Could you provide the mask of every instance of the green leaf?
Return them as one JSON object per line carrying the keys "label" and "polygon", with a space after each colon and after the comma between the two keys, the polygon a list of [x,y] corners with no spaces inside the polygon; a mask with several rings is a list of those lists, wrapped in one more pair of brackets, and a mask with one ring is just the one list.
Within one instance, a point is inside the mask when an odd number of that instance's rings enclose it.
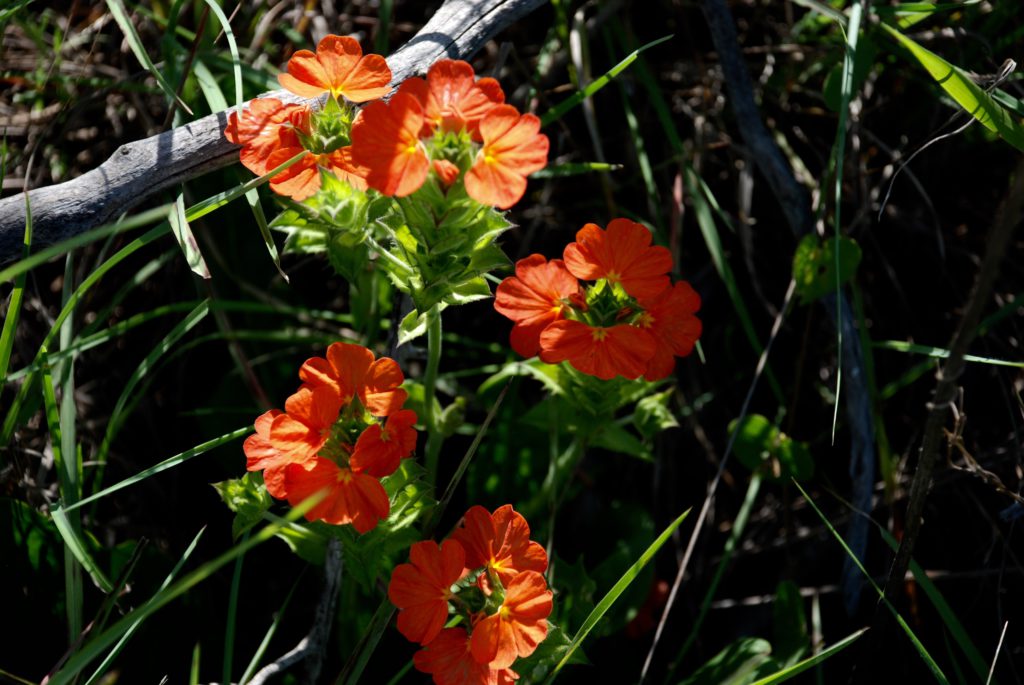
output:
{"label": "green leaf", "polygon": [[765,640],[758,638],[743,638],[733,643],[720,652],[685,680],[681,685],[748,685],[754,681],[759,667],[770,659],[771,645]]}
{"label": "green leaf", "polygon": [[805,443],[794,440],[779,430],[765,416],[755,414],[744,417],[742,423],[733,420],[729,426],[730,433],[738,431],[734,445],[734,452],[741,463],[752,471],[766,471],[765,475],[777,481],[782,479],[795,478],[799,480],[805,480],[813,474],[814,466],[812,457]]}
{"label": "green leaf", "polygon": [[[413,310],[403,318],[399,326],[398,341],[399,346],[407,343],[427,333],[428,312],[421,312]],[[443,302],[439,306],[440,312],[447,306]]]}
{"label": "green leaf", "polygon": [[211,484],[231,511],[235,513],[235,517],[232,523],[232,537],[235,541],[246,531],[250,529],[260,521],[273,502],[270,496],[262,485],[262,475],[250,471],[240,478],[223,481]]}
{"label": "green leaf", "polygon": [[633,423],[644,438],[650,439],[662,431],[680,426],[678,421],[668,405],[674,392],[673,388],[645,397],[638,402],[633,417]]}
{"label": "green leaf", "polygon": [[968,76],[958,68],[883,22],[880,27],[906,49],[929,73],[935,80],[964,110],[990,130],[997,133],[1006,141],[1019,150],[1024,151],[1024,126]]}
{"label": "green leaf", "polygon": [[452,288],[443,300],[444,303],[456,305],[461,305],[484,299],[488,299],[492,297],[490,288],[486,280],[482,277],[475,277]]}
{"label": "green leaf", "polygon": [[613,422],[603,424],[591,434],[590,445],[603,448],[613,452],[636,457],[644,461],[653,462],[654,458],[647,446],[637,437],[618,423]]}
{"label": "green leaf", "polygon": [[[835,291],[836,287],[846,283],[852,278],[861,259],[861,250],[854,240],[844,237],[839,238],[838,263],[836,251],[836,238],[831,238],[822,243],[816,235],[810,233],[800,241],[793,259],[793,273],[800,302],[805,305]],[[840,264],[837,277],[836,263]]]}
{"label": "green leaf", "polygon": [[[557,625],[549,621],[547,635],[543,641],[529,657],[518,659],[511,668],[528,683],[541,683],[551,670],[562,658],[568,654],[572,643],[568,635]],[[581,650],[577,650],[570,655],[568,663],[588,665],[590,663]]]}
{"label": "green leaf", "polygon": [[810,641],[807,631],[803,599],[798,586],[791,581],[786,580],[777,585],[773,611],[773,643],[774,659],[784,667],[788,667],[798,662],[810,646]]}

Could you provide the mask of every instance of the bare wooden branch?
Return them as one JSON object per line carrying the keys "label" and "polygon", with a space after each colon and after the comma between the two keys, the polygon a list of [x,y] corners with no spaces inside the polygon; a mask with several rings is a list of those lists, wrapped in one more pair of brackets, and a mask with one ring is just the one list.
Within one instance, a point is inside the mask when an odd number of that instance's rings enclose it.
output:
{"label": "bare wooden branch", "polygon": [[[238,161],[238,147],[224,139],[223,133],[229,111],[223,111],[145,139],[123,145],[99,167],[67,182],[29,191],[33,225],[33,248],[49,245],[108,222],[162,190]],[[425,72],[431,64],[445,57],[456,59],[471,56],[497,33],[541,5],[546,0],[447,0],[432,18],[409,42],[388,58],[395,86],[412,75]],[[0,265],[20,257],[25,223],[25,196],[21,194],[0,200]],[[292,102],[306,102],[285,91],[275,91],[264,95]]]}

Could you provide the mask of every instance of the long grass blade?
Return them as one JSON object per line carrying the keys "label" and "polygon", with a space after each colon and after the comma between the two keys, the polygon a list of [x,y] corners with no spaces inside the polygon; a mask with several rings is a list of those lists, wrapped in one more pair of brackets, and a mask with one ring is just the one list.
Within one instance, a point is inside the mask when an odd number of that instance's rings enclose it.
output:
{"label": "long grass blade", "polygon": [[179,465],[210,450],[237,439],[251,433],[253,429],[251,426],[245,426],[186,450],[115,484],[80,500],[76,503],[67,507],[64,511],[69,511],[98,500],[124,488],[129,487],[145,479]]}
{"label": "long grass blade", "polygon": [[[950,357],[950,351],[944,348],[922,345],[895,340],[875,341],[873,347],[907,353],[926,355],[930,357],[944,359]],[[1011,361],[973,355],[964,355],[964,361],[1016,368],[1024,368],[1024,362]]]}
{"label": "long grass blade", "polygon": [[855,632],[831,646],[814,655],[776,673],[756,681],[751,685],[774,685],[786,681],[802,672],[819,664],[849,646],[866,632],[869,628],[864,628]]}
{"label": "long grass blade", "polygon": [[[2,332],[0,332],[0,385],[6,378],[13,347],[17,325],[20,315],[26,279],[26,275],[23,271],[15,281],[5,316]],[[24,193],[26,218],[23,241],[23,259],[28,257],[30,252],[32,239],[32,219],[29,194]],[[6,157],[0,160],[0,181],[5,176],[6,166]]]}
{"label": "long grass blade", "polygon": [[272,538],[282,529],[300,518],[324,498],[321,494],[311,497],[293,509],[281,521],[268,524],[246,541],[241,542],[212,560],[204,564],[174,584],[159,591],[146,603],[125,616],[112,626],[85,645],[81,650],[69,659],[63,668],[48,681],[48,685],[69,685],[83,669],[122,637],[134,625],[139,624],[161,608],[184,594],[211,576],[219,569],[256,546]]}
{"label": "long grass blade", "polygon": [[556,121],[573,108],[597,92],[635,61],[640,54],[648,49],[671,39],[673,35],[669,35],[643,45],[631,53],[603,75],[590,83],[588,85],[554,107],[541,117],[542,126],[546,126]]}
{"label": "long grass blade", "polygon": [[815,503],[797,481],[793,480],[793,484],[800,492],[847,555],[861,572],[881,600],[893,615],[895,619],[933,675],[937,682],[948,685],[949,681],[941,669],[910,627],[889,600],[885,598],[883,590],[874,580],[864,567],[857,555],[852,551],[846,542]]}
{"label": "long grass blade", "polygon": [[583,622],[575,635],[566,651],[545,682],[551,684],[592,630],[669,538],[672,534],[687,517],[691,510],[687,509],[663,531],[661,535],[650,545],[640,557],[623,575],[598,603]]}
{"label": "long grass blade", "polygon": [[193,112],[187,105],[176,93],[174,88],[167,81],[151,60],[134,26],[131,22],[126,9],[120,0],[105,0],[108,9],[123,33],[133,53],[140,63],[154,78],[160,88],[168,98],[174,101],[191,116]]}
{"label": "long grass blade", "polygon": [[173,211],[174,205],[168,204],[151,209],[129,218],[80,233],[74,237],[45,248],[0,270],[0,282],[9,281],[54,258],[81,247],[115,234],[167,219],[169,212]]}
{"label": "long grass blade", "polygon": [[191,270],[199,276],[205,279],[209,279],[211,274],[187,219],[185,215],[184,198],[183,193],[179,193],[175,203],[175,209],[168,216],[172,233],[179,245]]}
{"label": "long grass blade", "polygon": [[881,29],[907,50],[929,73],[942,89],[969,114],[990,130],[998,134],[1007,142],[1019,150],[1024,151],[1024,126],[968,76],[958,68],[890,26],[882,22]]}
{"label": "long grass blade", "polygon": [[[202,302],[171,330],[159,344],[146,356],[126,382],[110,416],[104,437],[96,456],[96,460],[100,465],[96,474],[101,473],[102,466],[105,462],[111,444],[127,415],[126,407],[134,389],[166,352],[174,347],[179,340],[201,321],[210,311],[209,300]],[[99,474],[96,482],[100,482]]]}

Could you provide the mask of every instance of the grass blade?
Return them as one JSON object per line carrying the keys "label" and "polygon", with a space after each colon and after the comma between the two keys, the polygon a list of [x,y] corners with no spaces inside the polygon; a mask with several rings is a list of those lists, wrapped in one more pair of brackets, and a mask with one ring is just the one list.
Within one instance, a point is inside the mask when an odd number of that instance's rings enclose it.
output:
{"label": "grass blade", "polygon": [[850,645],[865,633],[869,628],[863,628],[850,635],[824,650],[770,676],[755,681],[752,685],[772,685],[786,681],[804,671],[819,664]]}
{"label": "grass blade", "polygon": [[885,598],[883,591],[866,570],[858,557],[853,552],[839,533],[835,529],[815,503],[797,481],[793,480],[793,483],[843,549],[846,554],[861,572],[881,600],[890,611],[901,628],[910,640],[914,647],[937,681],[945,685],[949,685],[949,681],[941,669],[910,627],[889,600]]}
{"label": "grass blade", "polygon": [[133,390],[152,368],[158,360],[210,312],[209,300],[204,300],[168,333],[165,337],[142,361],[125,384],[110,416],[105,434],[95,459],[98,463],[96,482],[101,482],[102,469],[107,457],[111,443],[128,413],[126,407]]}
{"label": "grass blade", "polygon": [[643,52],[648,49],[671,39],[673,35],[669,35],[643,45],[631,53],[606,73],[551,109],[541,117],[542,127],[550,124],[559,119],[582,101],[596,93],[630,65]]}
{"label": "grass blade", "polygon": [[174,204],[167,204],[146,211],[133,217],[85,231],[70,239],[57,243],[12,264],[0,270],[0,282],[11,280],[52,259],[80,247],[112,235],[166,219],[174,208]]}
{"label": "grass blade", "polygon": [[211,279],[211,274],[185,215],[184,198],[183,193],[179,193],[174,206],[176,208],[168,216],[172,232],[180,247],[191,270],[199,276],[205,279]]}
{"label": "grass blade", "polygon": [[279,522],[268,524],[248,540],[240,543],[193,571],[176,583],[158,592],[145,604],[131,612],[87,644],[77,653],[69,659],[63,668],[48,681],[48,685],[70,685],[79,673],[110,646],[119,640],[132,626],[140,623],[162,607],[184,594],[211,576],[219,569],[256,546],[272,538],[284,527],[301,518],[303,514],[322,500],[322,495],[314,495],[290,511],[287,516]]}
{"label": "grass blade", "polygon": [[[92,685],[105,674],[121,651],[141,624],[141,619],[128,626],[123,635],[89,678],[84,685]],[[171,571],[159,587],[158,592],[164,591],[178,574],[194,551],[201,537],[205,531],[205,527],[198,532]]]}
{"label": "grass blade", "polygon": [[[833,186],[834,217],[833,224],[834,238],[838,246],[841,236],[841,206],[845,151],[850,107],[853,96],[855,66],[863,7],[861,3],[855,2],[851,5],[846,31],[846,41],[840,89],[840,104],[837,131],[831,157],[834,162],[833,169]],[[831,439],[834,446],[841,397],[843,336],[842,329],[842,307],[836,307],[835,324],[837,338],[835,399],[831,432]],[[840,249],[836,249],[834,263],[836,278],[836,293],[841,293]]]}
{"label": "grass blade", "polygon": [[193,112],[176,93],[174,88],[169,84],[151,60],[138,34],[135,29],[121,0],[105,0],[108,9],[123,33],[134,55],[142,65],[154,78],[160,88],[170,100],[174,101],[192,117]]}
{"label": "grass blade", "polygon": [[883,22],[879,27],[904,48],[922,65],[949,96],[954,100],[969,114],[987,128],[1001,136],[1004,140],[1019,150],[1024,151],[1024,126],[967,75],[958,68]]}
{"label": "grass blade", "polygon": [[530,179],[540,179],[559,178],[580,175],[589,173],[618,171],[622,168],[621,164],[595,162],[585,162],[581,163],[569,163],[549,166],[541,170],[530,175]]}
{"label": "grass blade", "polygon": [[562,658],[554,668],[545,682],[549,684],[554,681],[561,669],[569,660],[587,636],[616,601],[690,513],[690,509],[687,509],[663,531],[661,535],[654,541],[640,557],[623,575],[594,608],[581,625]]}
{"label": "grass blade", "polygon": [[72,505],[67,506],[63,511],[69,511],[90,503],[117,491],[135,484],[147,478],[179,465],[210,450],[251,433],[254,428],[247,426],[240,428],[184,451],[115,484],[80,500]]}
{"label": "grass blade", "polygon": [[[21,306],[26,278],[26,274],[23,272],[16,278],[5,317],[3,328],[0,334],[0,384],[6,378],[13,347],[17,323],[20,317]],[[26,217],[23,242],[23,259],[29,256],[32,239],[32,218],[29,200],[29,193],[24,193]],[[6,157],[0,161],[0,180],[5,176]]]}
{"label": "grass blade", "polygon": [[[908,353],[926,355],[930,357],[944,359],[950,357],[950,351],[946,349],[894,340],[886,340],[873,343],[874,347]],[[964,355],[964,361],[1017,368],[1024,368],[1024,362],[1018,362],[971,355]]]}

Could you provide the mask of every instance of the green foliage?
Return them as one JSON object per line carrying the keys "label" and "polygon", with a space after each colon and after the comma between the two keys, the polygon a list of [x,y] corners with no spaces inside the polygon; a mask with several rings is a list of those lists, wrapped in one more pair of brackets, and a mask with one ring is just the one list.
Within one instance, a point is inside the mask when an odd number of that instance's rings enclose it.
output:
{"label": "green foliage", "polygon": [[243,534],[257,524],[273,503],[272,499],[263,486],[262,474],[249,472],[237,479],[232,479],[210,484],[218,493],[222,500],[235,515],[232,524],[232,538],[237,541]]}
{"label": "green foliage", "polygon": [[[837,285],[841,286],[852,279],[861,260],[861,249],[853,239],[841,236],[838,240],[839,249],[836,249],[837,239],[831,238],[822,242],[813,234],[804,237],[799,244],[793,258],[793,276],[796,283],[796,290],[802,304],[806,305],[826,295],[836,291]],[[838,274],[836,269],[838,263]]]}
{"label": "green foliage", "polygon": [[762,415],[755,414],[744,417],[743,422],[732,421],[729,427],[730,433],[736,433],[734,451],[739,461],[751,471],[764,471],[767,476],[777,481],[794,479],[805,480],[813,475],[814,463],[807,445],[791,438],[781,431]]}
{"label": "green foliage", "polygon": [[680,685],[748,685],[756,679],[760,668],[769,661],[772,649],[769,642],[760,638],[743,638],[725,648],[685,680],[681,681]]}

